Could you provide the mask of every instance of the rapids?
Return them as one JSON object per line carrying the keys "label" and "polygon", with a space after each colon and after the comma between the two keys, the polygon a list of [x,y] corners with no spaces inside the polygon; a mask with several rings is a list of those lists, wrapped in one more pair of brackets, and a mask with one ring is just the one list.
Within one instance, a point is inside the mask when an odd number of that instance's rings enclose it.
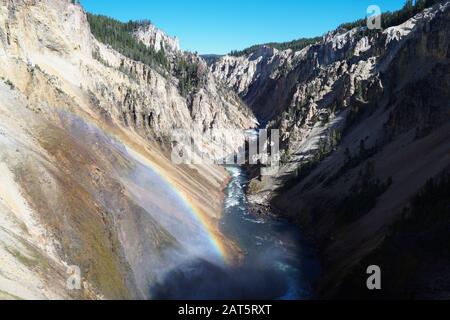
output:
{"label": "rapids", "polygon": [[254,216],[247,211],[247,201],[244,187],[248,180],[241,168],[234,166],[226,167],[232,178],[226,190],[223,217],[221,221],[221,230],[226,237],[235,241],[244,253],[244,261],[238,266],[219,267],[202,260],[192,261],[167,275],[165,282],[158,285],[153,289],[156,297],[164,299],[280,299],[287,300],[308,299],[312,298],[312,284],[318,275],[319,266],[313,250],[307,245],[298,228],[287,221],[265,216]]}

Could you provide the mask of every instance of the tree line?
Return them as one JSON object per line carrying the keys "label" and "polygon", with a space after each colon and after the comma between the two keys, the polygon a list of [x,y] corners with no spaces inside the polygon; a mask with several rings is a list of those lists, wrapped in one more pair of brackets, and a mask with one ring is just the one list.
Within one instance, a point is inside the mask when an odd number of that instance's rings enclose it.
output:
{"label": "tree line", "polygon": [[[381,18],[382,27],[387,28],[401,24],[427,8],[445,0],[416,0],[415,2],[412,0],[407,0],[404,6],[398,11],[382,13]],[[285,50],[290,49],[297,51],[321,41],[323,37],[314,37],[312,38],[303,38],[287,42],[277,42],[255,45],[242,50],[233,50],[228,54],[236,57],[252,54],[261,47],[266,46],[280,50]],[[339,26],[338,29],[343,29],[350,30],[354,28],[366,26],[366,18],[352,22],[344,23]]]}
{"label": "tree line", "polygon": [[168,69],[169,63],[163,48],[157,52],[152,48],[149,48],[145,45],[133,37],[133,32],[137,30],[140,27],[147,25],[151,23],[149,20],[131,21],[124,23],[109,17],[101,15],[96,15],[88,13],[87,16],[93,35],[101,42],[110,46],[115,50],[132,60],[139,61],[150,66],[159,66],[164,69]]}
{"label": "tree line", "polygon": [[[416,0],[415,2],[412,0],[407,0],[403,7],[399,10],[392,12],[386,12],[381,14],[381,24],[384,29],[394,26],[400,25],[424,10],[425,9],[443,1],[444,0]],[[366,19],[359,19],[359,20],[352,22],[341,24],[339,28],[350,30],[354,28],[366,26]]]}
{"label": "tree line", "polygon": [[[151,24],[150,20],[129,21],[124,23],[109,17],[101,15],[97,15],[88,13],[88,20],[90,24],[92,34],[96,37],[98,41],[111,46],[112,48],[130,59],[141,62],[152,67],[160,67],[164,70],[172,74],[179,79],[179,91],[181,95],[186,96],[193,92],[199,86],[200,82],[199,65],[195,60],[189,60],[185,57],[181,55],[177,56],[172,65],[167,56],[162,45],[162,49],[157,52],[152,48],[148,47],[138,40],[134,38],[133,33],[140,28]],[[94,52],[94,58],[106,64],[99,55]]]}
{"label": "tree line", "polygon": [[235,50],[230,52],[229,55],[234,56],[241,56],[250,54],[254,52],[261,47],[266,46],[280,50],[284,51],[290,49],[294,51],[298,51],[308,46],[316,43],[320,41],[323,37],[316,37],[312,38],[303,38],[287,42],[274,42],[252,46],[242,50]]}

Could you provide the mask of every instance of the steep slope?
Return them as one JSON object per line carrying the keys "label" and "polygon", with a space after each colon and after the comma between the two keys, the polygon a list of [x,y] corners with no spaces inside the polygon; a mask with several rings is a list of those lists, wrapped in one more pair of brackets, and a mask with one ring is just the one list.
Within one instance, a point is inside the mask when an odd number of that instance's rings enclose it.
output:
{"label": "steep slope", "polygon": [[[249,189],[255,202],[265,205],[269,203],[281,213],[301,223],[317,241],[323,255],[324,276],[317,288],[323,297],[360,297],[369,294],[365,285],[365,269],[372,264],[380,264],[387,279],[381,297],[429,297],[437,294],[432,282],[436,282],[437,273],[442,272],[443,285],[439,296],[448,296],[448,252],[438,257],[441,243],[431,239],[429,235],[444,236],[446,229],[426,222],[426,215],[414,207],[413,199],[420,198],[421,191],[429,179],[445,180],[445,171],[450,166],[449,59],[450,2],[443,1],[399,25],[375,32],[360,27],[349,30],[342,29],[326,34],[321,42],[296,52],[291,50],[281,51],[265,46],[249,55],[240,57],[224,57],[211,67],[213,73],[242,96],[258,117],[271,128],[280,128],[283,140],[282,167],[276,176],[254,178]],[[409,214],[404,215],[404,221],[399,223],[393,236],[391,226],[402,217],[402,211],[418,215],[410,220],[424,225],[422,241],[434,244],[436,250],[421,260],[420,251],[409,250],[405,232]],[[400,251],[405,250],[404,259],[392,259],[393,249]],[[409,273],[399,280],[405,265],[421,273]],[[445,203],[437,214],[445,221]]]}
{"label": "steep slope", "polygon": [[[235,94],[218,85],[210,73],[205,73],[205,82],[187,97],[180,94],[177,78],[158,69],[130,59],[96,40],[91,33],[85,12],[69,0],[6,0],[0,4],[0,179],[0,298],[50,299],[83,298],[151,298],[151,287],[167,273],[194,257],[219,264],[236,258],[240,255],[235,245],[222,237],[217,228],[217,221],[221,213],[222,189],[227,178],[226,171],[214,165],[192,166],[174,166],[170,160],[169,145],[172,129],[184,129],[196,139],[211,129],[244,129],[255,125],[251,114]],[[65,283],[70,275],[68,266],[80,267],[82,279],[81,290],[70,290]],[[242,136],[235,136],[231,148],[239,146]]]}
{"label": "steep slope", "polygon": [[141,26],[134,32],[134,36],[140,41],[141,41],[146,45],[153,48],[158,52],[161,50],[171,53],[177,53],[181,51],[179,42],[176,37],[171,37],[166,34],[151,23],[146,23]]}

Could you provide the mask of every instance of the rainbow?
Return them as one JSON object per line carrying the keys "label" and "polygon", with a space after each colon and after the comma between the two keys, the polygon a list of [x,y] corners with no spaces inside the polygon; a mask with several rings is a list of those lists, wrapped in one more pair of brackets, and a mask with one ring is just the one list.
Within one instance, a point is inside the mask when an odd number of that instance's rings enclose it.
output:
{"label": "rainbow", "polygon": [[190,200],[189,197],[182,192],[177,187],[175,182],[168,176],[166,172],[150,160],[144,155],[137,151],[122,139],[120,138],[121,134],[114,134],[118,132],[112,128],[112,130],[108,130],[99,124],[95,119],[88,116],[83,117],[80,115],[75,114],[71,112],[60,110],[59,113],[61,115],[66,114],[77,117],[85,122],[108,135],[113,137],[119,141],[125,148],[128,154],[143,165],[150,168],[163,180],[184,206],[187,210],[205,231],[212,247],[216,251],[223,262],[227,264],[231,262],[230,256],[227,252],[226,247],[220,237],[218,232],[211,224],[210,220],[207,215]]}
{"label": "rainbow", "polygon": [[165,181],[172,191],[186,208],[187,210],[202,227],[206,232],[211,245],[225,263],[229,263],[229,257],[226,248],[218,234],[211,224],[205,213],[203,213],[201,209],[197,208],[195,204],[190,201],[188,197],[178,189],[170,177],[167,176],[164,171],[148,159],[143,155],[125,144],[124,145],[129,155],[133,157],[142,164],[149,167],[164,181]]}

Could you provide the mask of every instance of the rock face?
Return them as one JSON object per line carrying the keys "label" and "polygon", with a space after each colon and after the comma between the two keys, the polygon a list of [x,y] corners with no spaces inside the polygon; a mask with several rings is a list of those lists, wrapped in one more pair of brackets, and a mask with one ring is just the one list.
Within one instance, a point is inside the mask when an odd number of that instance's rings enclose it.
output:
{"label": "rock face", "polygon": [[211,66],[211,70],[215,76],[243,97],[250,107],[254,108],[259,119],[265,121],[276,116],[281,111],[276,107],[281,104],[277,100],[277,92],[270,86],[274,84],[278,78],[282,77],[283,68],[293,64],[297,54],[291,51],[279,51],[276,49],[268,47],[261,47],[252,54],[248,56],[237,57],[227,56],[220,59]]}
{"label": "rock face", "polygon": [[[362,28],[339,30],[326,34],[321,42],[297,52],[276,50],[264,47],[250,55],[241,57],[224,57],[211,66],[211,71],[222,81],[241,95],[262,122],[281,130],[283,148],[281,169],[275,176],[255,179],[250,186],[252,200],[264,204],[270,202],[274,208],[305,226],[317,241],[323,253],[324,275],[318,289],[321,295],[329,297],[371,297],[365,286],[365,271],[368,265],[384,262],[389,266],[382,269],[387,279],[381,296],[402,297],[429,297],[435,295],[433,287],[434,275],[442,271],[442,279],[446,279],[440,288],[448,287],[448,255],[441,259],[435,252],[421,256],[420,249],[409,251],[408,236],[400,230],[397,236],[391,234],[392,226],[399,230],[413,222],[396,223],[409,208],[414,207],[415,199],[429,179],[443,176],[450,165],[449,151],[450,121],[449,111],[450,65],[449,38],[450,26],[450,2],[443,1],[399,25],[377,32],[370,32]],[[423,222],[424,242],[433,243],[430,239],[444,235],[441,227]],[[398,280],[402,272],[402,261],[417,261],[415,277],[409,274]],[[404,252],[402,258],[388,259],[388,249],[393,247]],[[448,290],[438,293],[448,297]],[[443,246],[435,241],[435,248]],[[435,258],[441,262],[434,265]]]}
{"label": "rock face", "polygon": [[[172,164],[169,151],[170,136],[173,129],[182,129],[195,139],[212,129],[245,129],[255,126],[254,117],[237,95],[218,83],[204,65],[203,80],[195,91],[184,97],[179,92],[179,79],[175,76],[129,59],[96,40],[92,34],[84,10],[69,0],[1,0],[0,5],[0,253],[0,298],[53,299],[150,298],[152,285],[194,252],[205,259],[215,259],[214,254],[194,246],[197,241],[202,243],[204,236],[212,237],[231,258],[236,251],[235,245],[223,238],[216,227],[221,210],[222,189],[227,176],[224,170],[212,164],[196,166]],[[135,34],[157,50],[162,41],[165,50],[179,51],[176,42],[153,27]],[[68,266],[77,266],[81,273],[81,290],[70,290],[66,283],[73,270]],[[236,133],[229,148],[237,148],[242,142],[243,134]],[[199,216],[205,225],[198,225]],[[214,151],[214,145],[205,152]]]}
{"label": "rock face", "polygon": [[158,52],[162,49],[167,52],[171,52],[175,53],[180,52],[180,45],[178,39],[175,37],[171,37],[166,34],[154,25],[150,23],[143,26],[138,29],[134,34],[135,37],[149,47],[153,47],[156,52]]}

